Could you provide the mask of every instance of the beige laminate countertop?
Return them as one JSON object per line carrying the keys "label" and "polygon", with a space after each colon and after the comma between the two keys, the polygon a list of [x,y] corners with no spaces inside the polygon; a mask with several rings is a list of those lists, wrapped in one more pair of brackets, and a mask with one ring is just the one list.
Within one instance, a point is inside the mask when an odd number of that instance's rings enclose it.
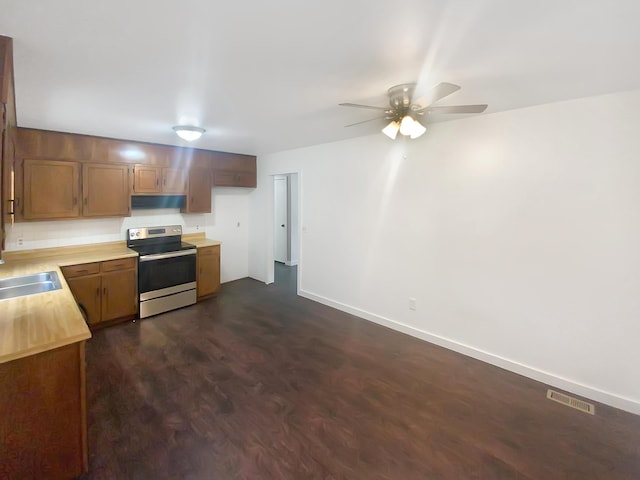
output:
{"label": "beige laminate countertop", "polygon": [[137,256],[137,253],[127,248],[124,241],[86,246],[56,248],[25,251],[5,252],[3,256],[5,263],[0,266],[0,278],[18,276],[39,272],[56,271],[63,287],[59,290],[11,299],[0,300],[0,363],[6,362],[46,351],[90,338],[91,334],[88,328],[60,269],[61,266],[109,260]]}
{"label": "beige laminate countertop", "polygon": [[187,234],[183,235],[183,241],[194,244],[197,248],[212,246],[221,245],[220,241],[211,240],[206,238],[204,233],[198,233],[194,234]]}
{"label": "beige laminate countertop", "polygon": [[[71,265],[104,261],[137,256],[136,252],[126,247],[126,243],[123,241],[88,245],[8,252],[3,253],[4,264],[0,266],[0,278],[18,276],[39,272],[56,271],[63,287],[59,290],[0,301],[0,363],[6,362],[46,351],[90,338],[91,334],[59,267]],[[199,247],[219,245],[222,242],[206,239],[204,233],[185,234],[182,239]]]}

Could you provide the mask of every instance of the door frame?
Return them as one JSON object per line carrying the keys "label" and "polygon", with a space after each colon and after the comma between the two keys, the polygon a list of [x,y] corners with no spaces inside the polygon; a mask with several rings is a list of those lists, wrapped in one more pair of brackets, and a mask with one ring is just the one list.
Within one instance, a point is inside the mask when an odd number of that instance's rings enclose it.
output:
{"label": "door frame", "polygon": [[275,216],[275,203],[274,180],[276,176],[289,175],[297,174],[297,232],[298,236],[297,275],[297,294],[299,295],[301,289],[303,273],[303,238],[302,234],[303,230],[303,176],[301,170],[289,170],[291,171],[280,172],[269,175],[268,190],[267,194],[270,200],[268,203],[268,209],[266,245],[267,249],[266,262],[266,284],[270,284],[274,282],[275,272],[274,258],[275,236],[275,230],[274,226]]}

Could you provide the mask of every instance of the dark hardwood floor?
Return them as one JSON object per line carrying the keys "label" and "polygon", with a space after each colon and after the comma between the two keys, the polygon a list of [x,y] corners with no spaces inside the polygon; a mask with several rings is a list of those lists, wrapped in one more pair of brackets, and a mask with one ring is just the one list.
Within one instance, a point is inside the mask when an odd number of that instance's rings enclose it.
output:
{"label": "dark hardwood floor", "polygon": [[275,286],[247,279],[225,284],[218,298],[166,314],[96,332],[87,349],[90,479],[503,479],[640,479],[640,417],[597,404],[595,417],[545,399],[547,386],[296,296],[295,269],[278,266]]}

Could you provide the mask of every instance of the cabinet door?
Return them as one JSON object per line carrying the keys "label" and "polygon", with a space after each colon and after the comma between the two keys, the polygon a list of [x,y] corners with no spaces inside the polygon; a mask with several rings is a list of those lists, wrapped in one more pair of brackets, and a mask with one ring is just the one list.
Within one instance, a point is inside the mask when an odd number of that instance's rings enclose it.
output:
{"label": "cabinet door", "polygon": [[162,184],[162,192],[169,194],[185,194],[187,189],[187,177],[188,173],[186,170],[173,168],[162,168],[162,175],[163,179]]}
{"label": "cabinet door", "polygon": [[186,211],[188,213],[210,213],[211,211],[212,188],[211,181],[211,174],[210,170],[204,169],[191,169],[189,172],[189,180]]}
{"label": "cabinet door", "polygon": [[161,189],[161,168],[147,165],[135,165],[134,174],[134,193],[160,193]]}
{"label": "cabinet door", "polygon": [[11,225],[14,206],[13,179],[15,150],[14,141],[16,133],[16,118],[13,71],[13,44],[11,38],[0,36],[0,105],[2,120],[0,127],[2,129],[0,145],[0,197],[1,201],[0,208],[0,252],[4,247],[4,225]]}
{"label": "cabinet door", "polygon": [[102,275],[102,321],[107,321],[137,314],[137,287],[136,270],[126,270],[107,273]]}
{"label": "cabinet door", "polygon": [[24,219],[74,218],[80,216],[80,211],[78,199],[79,193],[79,164],[75,162],[40,160],[24,160]]}
{"label": "cabinet door", "polygon": [[242,187],[256,187],[256,176],[255,172],[232,171],[228,170],[216,170],[214,173],[214,185],[217,186]]}
{"label": "cabinet door", "polygon": [[[9,157],[6,154],[7,145],[9,142],[7,131],[6,118],[6,106],[4,103],[0,102],[0,165],[0,258],[2,257],[1,253],[4,249],[4,238],[5,212],[7,209],[5,204],[9,199],[5,199],[5,185],[4,181],[5,175],[5,157]],[[0,77],[0,85],[2,85],[2,80]]]}
{"label": "cabinet door", "polygon": [[130,216],[130,167],[126,165],[112,164],[83,164],[83,216],[88,217],[125,216]]}
{"label": "cabinet door", "polygon": [[217,186],[231,186],[229,187],[235,186],[235,172],[226,170],[215,170],[214,173],[214,185]]}
{"label": "cabinet door", "polygon": [[66,479],[75,478],[87,471],[85,381],[85,365],[84,342],[80,342],[0,364],[0,447],[0,477],[4,479]]}
{"label": "cabinet door", "polygon": [[197,252],[198,258],[197,293],[198,298],[208,296],[217,293],[220,288],[220,246],[200,247]]}
{"label": "cabinet door", "polygon": [[83,306],[87,318],[87,322],[91,325],[101,322],[101,277],[98,275],[91,276],[83,276],[67,279],[67,282],[77,303]]}

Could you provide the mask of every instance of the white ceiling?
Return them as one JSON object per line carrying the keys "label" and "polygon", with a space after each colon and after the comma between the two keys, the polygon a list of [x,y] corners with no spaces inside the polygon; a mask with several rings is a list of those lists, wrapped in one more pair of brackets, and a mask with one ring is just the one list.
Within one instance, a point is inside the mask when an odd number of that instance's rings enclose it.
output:
{"label": "white ceiling", "polygon": [[0,0],[0,34],[13,37],[18,125],[177,145],[185,144],[172,133],[171,126],[190,122],[208,130],[194,147],[257,154],[371,134],[384,124],[371,123],[344,129],[346,124],[375,117],[376,112],[337,106],[342,102],[386,104],[385,91],[392,85],[414,81],[431,86],[444,81],[459,84],[463,88],[439,104],[489,103],[487,113],[586,96],[640,88],[640,0],[259,0],[114,0],[98,2],[83,0]]}

